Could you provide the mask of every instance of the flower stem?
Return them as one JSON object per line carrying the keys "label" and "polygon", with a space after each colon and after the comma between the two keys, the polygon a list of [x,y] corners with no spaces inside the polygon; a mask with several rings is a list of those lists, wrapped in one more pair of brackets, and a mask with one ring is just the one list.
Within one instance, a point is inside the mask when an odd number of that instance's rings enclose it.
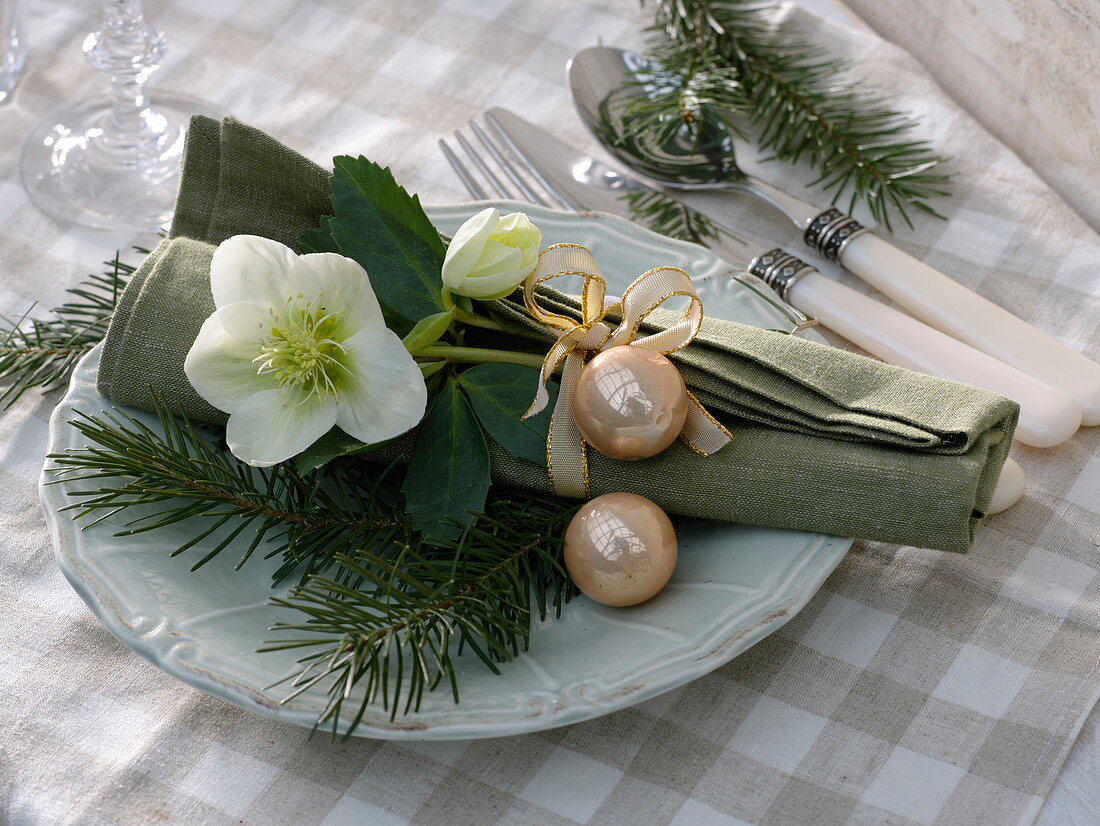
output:
{"label": "flower stem", "polygon": [[441,290],[440,295],[440,304],[445,311],[456,308],[451,291],[448,287],[444,286]]}
{"label": "flower stem", "polygon": [[454,306],[455,320],[464,324],[491,330],[501,331],[505,328],[490,318],[467,311],[458,306]]}
{"label": "flower stem", "polygon": [[424,348],[416,353],[417,360],[441,360],[458,363],[511,363],[538,369],[542,366],[544,357],[538,354],[495,349],[437,345]]}

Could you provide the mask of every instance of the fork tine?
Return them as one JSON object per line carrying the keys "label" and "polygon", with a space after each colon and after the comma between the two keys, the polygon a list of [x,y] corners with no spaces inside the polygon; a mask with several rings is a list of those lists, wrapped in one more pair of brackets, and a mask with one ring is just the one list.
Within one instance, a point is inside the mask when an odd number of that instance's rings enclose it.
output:
{"label": "fork tine", "polygon": [[520,190],[524,197],[533,203],[548,206],[547,200],[528,185],[506,156],[497,148],[475,121],[471,120],[470,125],[472,131],[481,143],[516,187]]}
{"label": "fork tine", "polygon": [[510,198],[511,194],[489,167],[461,132],[457,131],[454,134],[456,140],[474,164],[490,183],[499,197]]}
{"label": "fork tine", "polygon": [[487,111],[484,115],[485,121],[501,146],[505,147],[522,169],[535,178],[548,195],[555,201],[560,208],[571,211],[579,211],[580,206],[561,193],[546,179],[537,166],[533,164],[507,133],[491,111]]}
{"label": "fork tine", "polygon": [[444,156],[474,200],[485,200],[487,195],[474,178],[470,175],[469,171],[449,146],[445,140],[441,139],[437,141]]}

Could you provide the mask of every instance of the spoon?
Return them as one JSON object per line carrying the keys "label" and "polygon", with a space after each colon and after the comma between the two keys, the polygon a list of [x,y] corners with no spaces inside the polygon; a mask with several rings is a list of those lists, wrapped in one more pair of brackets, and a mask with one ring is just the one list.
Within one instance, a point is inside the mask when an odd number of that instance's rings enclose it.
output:
{"label": "spoon", "polygon": [[806,244],[825,257],[836,261],[924,322],[1066,393],[1082,407],[1084,426],[1100,425],[1100,365],[885,241],[836,208],[816,207],[744,172],[737,166],[732,133],[724,124],[711,124],[705,129],[678,129],[675,122],[644,130],[634,129],[628,109],[633,102],[650,100],[668,88],[668,82],[645,57],[616,48],[596,47],[580,51],[569,63],[568,72],[573,100],[580,116],[597,141],[624,166],[669,188],[702,191],[738,190],[746,192],[780,210],[800,231]]}

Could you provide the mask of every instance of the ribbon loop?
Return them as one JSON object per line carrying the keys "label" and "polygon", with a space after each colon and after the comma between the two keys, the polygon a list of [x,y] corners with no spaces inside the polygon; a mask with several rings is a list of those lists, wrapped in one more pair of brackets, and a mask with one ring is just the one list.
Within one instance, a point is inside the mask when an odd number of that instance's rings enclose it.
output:
{"label": "ribbon loop", "polygon": [[560,243],[548,247],[540,253],[537,266],[524,282],[524,297],[526,306],[536,320],[558,329],[571,330],[577,326],[576,320],[570,317],[546,311],[537,302],[535,292],[537,287],[555,278],[566,276],[578,276],[583,278],[581,297],[582,325],[597,321],[603,316],[606,283],[592,253],[580,244]]}
{"label": "ribbon loop", "polygon": [[[702,303],[696,293],[689,275],[682,269],[666,266],[652,269],[640,276],[626,289],[620,302],[622,309],[622,321],[607,346],[630,344],[649,348],[666,356],[686,346],[697,334],[703,318]],[[680,296],[689,298],[688,304],[677,323],[656,333],[640,338],[635,338],[639,329],[649,315],[667,301]]]}
{"label": "ribbon loop", "polygon": [[[550,397],[545,385],[560,366],[562,370],[561,390],[552,415],[547,442],[547,465],[552,490],[560,495],[580,498],[590,496],[586,448],[571,411],[575,385],[588,355],[613,346],[636,345],[667,355],[687,346],[697,334],[703,318],[702,304],[686,271],[673,267],[657,267],[638,277],[615,303],[606,307],[606,283],[591,251],[578,244],[555,244],[540,253],[538,264],[524,282],[525,305],[534,319],[562,332],[544,359],[535,398],[523,419],[543,411]],[[711,455],[733,439],[728,430],[715,420],[693,395],[688,393],[691,404],[681,439],[701,456]],[[580,276],[583,280],[581,295],[581,321],[549,311],[538,305],[536,287],[561,276]],[[636,338],[638,331],[649,315],[675,296],[689,299],[676,323],[647,336]],[[621,308],[621,321],[614,329],[603,319],[612,306]]]}

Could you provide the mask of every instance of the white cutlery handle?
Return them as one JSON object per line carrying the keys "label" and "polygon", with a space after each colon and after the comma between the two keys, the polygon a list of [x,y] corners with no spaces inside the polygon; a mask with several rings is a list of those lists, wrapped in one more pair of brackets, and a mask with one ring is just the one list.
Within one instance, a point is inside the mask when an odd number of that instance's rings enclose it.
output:
{"label": "white cutlery handle", "polygon": [[845,267],[926,323],[1066,393],[1078,403],[1083,410],[1082,423],[1088,426],[1100,425],[1100,365],[1061,343],[995,304],[869,232],[851,238],[841,253],[840,260]]}
{"label": "white cutlery handle", "polygon": [[1025,475],[1021,466],[1009,456],[1005,461],[989,504],[986,510],[987,516],[1002,512],[1017,502],[1024,492],[1026,485]]}
{"label": "white cutlery handle", "polygon": [[1081,408],[1066,394],[907,315],[813,271],[792,283],[786,299],[803,313],[816,317],[820,323],[886,362],[922,372],[982,387],[1013,399],[1022,406],[1015,437],[1019,442],[1036,447],[1052,447],[1071,437],[1081,423]]}

